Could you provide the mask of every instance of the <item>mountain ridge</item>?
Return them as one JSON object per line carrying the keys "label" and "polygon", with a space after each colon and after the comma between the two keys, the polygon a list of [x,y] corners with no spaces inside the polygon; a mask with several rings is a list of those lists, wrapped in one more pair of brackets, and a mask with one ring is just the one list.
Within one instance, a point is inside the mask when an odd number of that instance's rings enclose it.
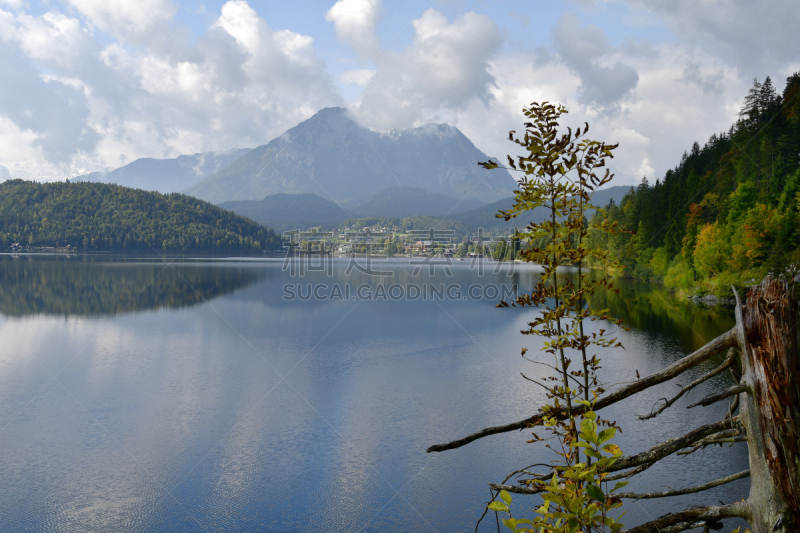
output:
{"label": "mountain ridge", "polygon": [[42,183],[17,179],[0,183],[0,249],[16,245],[39,247],[68,247],[79,250],[107,250],[157,252],[165,250],[235,250],[249,252],[279,249],[282,243],[274,231],[246,218],[199,199],[177,193],[164,194],[111,184],[84,182],[74,183],[56,182]]}
{"label": "mountain ridge", "polygon": [[245,154],[230,165],[182,192],[216,203],[234,200],[259,200],[276,193],[313,193],[343,205],[361,204],[387,187],[415,187],[452,197],[481,201],[490,201],[505,197],[517,184],[506,170],[488,175],[480,171],[477,162],[490,159],[456,128],[445,124],[430,124],[417,128],[383,134],[358,125],[344,108],[325,108],[273,140]]}
{"label": "mountain ridge", "polygon": [[205,152],[165,159],[141,158],[116,169],[91,173],[75,177],[70,181],[81,182],[111,183],[127,187],[153,191],[165,194],[181,191],[198,183],[210,175],[226,167],[252,149],[244,148],[230,150],[223,152]]}
{"label": "mountain ridge", "polygon": [[[494,216],[502,209],[508,209],[514,204],[514,198],[510,196],[489,204],[462,211],[458,207],[469,207],[469,202],[460,203],[458,199],[412,189],[404,191],[397,188],[388,188],[374,196],[371,200],[352,209],[345,209],[333,202],[312,193],[271,195],[260,201],[242,201],[224,202],[218,206],[277,230],[306,229],[318,226],[334,228],[348,220],[375,219],[409,219],[417,217],[427,217],[430,223],[438,223],[444,227],[453,222],[471,230],[483,229],[504,231],[523,226],[532,221],[539,222],[550,214],[543,206],[525,215],[507,222]],[[625,186],[614,186],[593,193],[593,204],[605,207],[613,199],[617,205],[632,188]],[[409,205],[405,202],[414,197],[404,196],[409,192],[415,194],[422,192],[428,196],[423,201]],[[397,212],[388,208],[384,201],[396,201],[399,205]],[[438,207],[434,202],[442,202]]]}

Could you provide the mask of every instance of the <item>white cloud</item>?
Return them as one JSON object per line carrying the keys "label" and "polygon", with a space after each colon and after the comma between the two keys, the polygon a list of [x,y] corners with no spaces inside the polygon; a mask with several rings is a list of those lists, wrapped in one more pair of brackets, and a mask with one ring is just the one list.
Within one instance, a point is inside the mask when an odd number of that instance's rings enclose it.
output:
{"label": "white cloud", "polygon": [[[0,12],[0,23],[3,27],[4,46],[0,46],[0,71],[13,74],[0,77],[0,93],[3,97],[5,105],[0,110],[0,117],[5,117],[4,124],[12,123],[17,131],[31,131],[33,135],[30,140],[34,147],[39,147],[52,165],[66,165],[71,156],[82,150],[89,150],[97,140],[97,133],[81,124],[86,115],[87,101],[86,90],[73,78],[63,81],[59,75],[44,75],[25,52],[40,52],[48,46],[43,37],[48,33],[40,32],[33,45],[30,38],[30,28],[37,25],[46,26],[50,23],[43,16],[38,21],[21,14],[15,17],[5,12]],[[67,70],[64,63],[44,55],[39,57],[41,64],[63,71]],[[51,24],[53,31],[53,46],[57,47],[63,35]],[[41,159],[31,166],[41,165]]]}
{"label": "white cloud", "polygon": [[[639,73],[639,81],[635,89],[612,110],[593,102],[585,100],[574,90],[583,82],[564,62],[554,61],[536,64],[533,52],[499,57],[492,61],[490,71],[497,81],[492,91],[493,98],[488,105],[476,101],[467,109],[456,114],[452,121],[487,154],[503,159],[506,153],[514,154],[515,145],[506,140],[508,130],[522,131],[524,119],[522,108],[534,101],[561,103],[567,106],[570,113],[562,117],[562,124],[577,127],[588,121],[590,126],[589,138],[620,145],[609,165],[617,175],[614,184],[636,184],[645,174],[652,182],[678,163],[681,155],[696,139],[702,145],[712,134],[727,130],[736,117],[742,97],[746,93],[748,82],[740,80],[737,70],[725,65],[711,55],[701,54],[690,47],[664,43],[646,46],[641,52],[620,49],[611,54],[625,54],[626,61]],[[686,77],[687,65],[691,65],[692,76]],[[709,91],[709,79],[714,83],[715,90]]]}
{"label": "white cloud", "polygon": [[467,108],[474,98],[487,103],[491,98],[491,88],[496,81],[488,71],[488,62],[498,52],[501,42],[497,27],[490,18],[470,12],[458,17],[451,23],[446,16],[429,8],[417,19],[413,20],[414,36],[412,44],[402,52],[387,51],[379,56],[375,75],[363,91],[356,115],[363,124],[382,129],[408,127],[429,121],[448,111]]}
{"label": "white cloud", "polygon": [[608,59],[614,50],[599,27],[592,25],[581,26],[576,14],[567,13],[561,16],[553,32],[554,46],[567,66],[581,78],[580,93],[584,102],[592,102],[602,105],[615,104],[635,87],[639,80],[637,71],[629,65],[618,60],[614,61]]}
{"label": "white cloud", "polygon": [[336,35],[338,40],[349,45],[363,59],[371,59],[380,52],[380,44],[376,32],[376,27],[381,17],[383,10],[381,0],[338,0],[325,15],[326,20],[333,23]]}
{"label": "white cloud", "polygon": [[22,9],[24,5],[24,1],[22,0],[0,0],[0,5],[4,5],[9,7],[10,8],[16,10]]}
{"label": "white cloud", "polygon": [[[227,2],[206,33],[193,44],[179,46],[169,39],[153,51],[129,43],[145,41],[153,26],[140,19],[125,20],[127,7],[118,13],[94,1],[75,2],[88,22],[84,23],[53,10],[37,17],[0,11],[0,67],[15,75],[0,77],[0,91],[14,111],[0,108],[0,138],[24,139],[30,150],[17,150],[29,159],[5,165],[17,176],[36,170],[36,179],[53,179],[122,165],[140,157],[174,157],[181,154],[262,145],[323,107],[341,104],[324,63],[315,55],[312,37],[283,29],[273,29],[244,1]],[[142,4],[166,30],[170,25],[174,6],[168,2]],[[119,40],[103,44],[89,31],[85,24],[113,34]],[[19,131],[30,131],[32,136],[19,136]],[[6,161],[0,148],[0,164]],[[44,161],[55,147],[57,152]]]}
{"label": "white cloud", "polygon": [[376,74],[376,70],[372,69],[356,69],[350,70],[344,72],[339,75],[339,80],[344,86],[354,84],[362,87],[368,85]]}
{"label": "white cloud", "polygon": [[717,56],[730,65],[736,65],[748,79],[757,76],[763,79],[766,75],[773,74],[787,63],[797,60],[797,51],[800,47],[800,3],[795,0],[773,0],[767,3],[748,0],[673,0],[666,2],[651,0],[627,0],[629,4],[648,10],[653,9],[669,29],[685,43]]}
{"label": "white cloud", "polygon": [[22,14],[17,17],[19,26],[14,35],[25,54],[34,60],[55,68],[66,70],[76,68],[84,59],[98,51],[99,47],[96,41],[86,29],[82,28],[79,21],[59,13],[49,12],[37,18]]}
{"label": "white cloud", "polygon": [[106,0],[69,0],[70,4],[86,17],[91,26],[100,30],[121,41],[136,44],[145,44],[154,46],[164,38],[164,31],[169,32],[171,23],[177,11],[177,7],[172,0],[142,0],[118,2],[113,2]]}
{"label": "white cloud", "polygon": [[19,128],[13,121],[0,115],[0,164],[10,172],[6,179],[11,177],[24,178],[30,170],[24,165],[28,161],[35,160],[42,161],[43,154],[40,148],[34,145],[37,139],[36,134],[29,129]]}

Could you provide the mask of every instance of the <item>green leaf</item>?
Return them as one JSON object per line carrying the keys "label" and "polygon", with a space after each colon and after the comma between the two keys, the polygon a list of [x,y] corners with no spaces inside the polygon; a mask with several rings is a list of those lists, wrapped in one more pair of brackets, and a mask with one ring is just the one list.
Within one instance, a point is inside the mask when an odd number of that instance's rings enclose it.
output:
{"label": "green leaf", "polygon": [[602,444],[608,441],[615,436],[616,432],[616,428],[612,427],[599,432],[598,439],[599,444]]}
{"label": "green leaf", "polygon": [[593,443],[597,443],[597,437],[596,433],[597,427],[596,423],[593,420],[584,418],[581,423],[581,432],[586,435],[586,440]]}
{"label": "green leaf", "polygon": [[611,454],[615,457],[620,457],[623,453],[622,451],[617,445],[613,444],[606,444],[602,449],[607,452]]}
{"label": "green leaf", "polygon": [[602,459],[603,456],[594,450],[590,448],[584,449],[584,453],[588,455],[597,459]]}
{"label": "green leaf", "polygon": [[519,519],[509,518],[503,520],[503,524],[510,529],[516,531],[520,524],[533,524],[532,520],[526,519]]}
{"label": "green leaf", "polygon": [[488,506],[489,509],[498,512],[509,512],[509,508],[508,507],[505,503],[497,501],[492,501]]}
{"label": "green leaf", "polygon": [[512,498],[510,494],[505,490],[501,490],[499,496],[500,494],[501,499],[508,505],[510,505],[512,501]]}
{"label": "green leaf", "polygon": [[604,492],[597,485],[593,484],[586,485],[586,490],[590,497],[595,500],[601,502],[605,501],[606,499]]}
{"label": "green leaf", "polygon": [[628,482],[621,481],[621,482],[616,483],[614,487],[611,491],[611,493],[612,493],[628,485]]}

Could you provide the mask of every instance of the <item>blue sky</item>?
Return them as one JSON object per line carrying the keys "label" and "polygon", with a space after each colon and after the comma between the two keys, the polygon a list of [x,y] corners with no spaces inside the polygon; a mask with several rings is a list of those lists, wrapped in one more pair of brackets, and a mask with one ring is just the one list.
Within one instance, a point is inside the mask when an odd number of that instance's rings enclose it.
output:
{"label": "blue sky", "polygon": [[661,177],[690,145],[730,126],[754,77],[771,76],[780,91],[788,74],[800,70],[800,3],[793,0],[761,2],[734,0],[429,1],[345,0],[277,2],[236,0],[195,3],[172,0],[0,0],[0,141],[0,176],[56,181],[95,170],[115,168],[141,157],[173,157],[182,154],[262,145],[327,105],[345,106],[362,125],[382,131],[444,121],[458,127],[485,153],[499,157],[508,151],[507,132],[522,125],[521,107],[533,101],[549,100],[567,105],[573,123],[590,122],[594,139],[620,143],[614,169],[621,185]]}

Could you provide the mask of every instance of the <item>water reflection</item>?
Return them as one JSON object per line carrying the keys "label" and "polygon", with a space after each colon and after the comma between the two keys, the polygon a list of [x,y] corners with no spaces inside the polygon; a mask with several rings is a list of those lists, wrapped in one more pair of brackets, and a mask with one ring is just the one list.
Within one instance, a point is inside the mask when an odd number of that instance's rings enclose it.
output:
{"label": "water reflection", "polygon": [[191,262],[187,263],[111,261],[93,257],[79,257],[61,258],[26,256],[18,257],[0,256],[0,314],[8,316],[45,315],[72,316],[100,316],[166,308],[173,309],[199,304],[253,284],[265,278],[266,271],[245,266],[219,265],[213,267]]}
{"label": "water reflection", "polygon": [[[520,358],[520,346],[543,358],[540,339],[518,333],[537,311],[529,309],[495,309],[493,299],[470,300],[284,300],[283,286],[292,283],[369,285],[374,295],[379,285],[417,283],[518,285],[520,292],[530,290],[539,269],[524,264],[493,274],[493,264],[482,275],[466,261],[454,264],[450,274],[422,270],[417,277],[406,259],[375,266],[394,273],[383,277],[348,270],[348,260],[336,260],[332,270],[292,277],[281,261],[188,261],[167,267],[161,261],[21,260],[0,262],[2,312],[27,315],[0,323],[0,498],[1,531],[421,531],[458,532],[472,529],[487,498],[487,481],[497,481],[519,466],[555,458],[546,448],[525,444],[528,435],[516,433],[492,437],[444,454],[424,454],[426,446],[489,426],[521,419],[547,401],[542,391],[519,376],[519,371],[536,378],[540,367]],[[726,311],[682,306],[654,287],[621,283],[621,295],[599,296],[593,305],[605,305],[636,329],[619,334],[627,350],[603,353],[602,378],[612,384],[635,379],[635,370],[648,375],[691,350],[699,339],[726,328]],[[687,413],[684,405],[728,384],[729,376],[720,374],[654,421],[641,422],[636,417],[676,390],[675,382],[666,383],[604,412],[626,429],[616,441],[628,454],[722,417],[723,404]],[[677,487],[691,486],[747,468],[747,451],[739,444],[731,450],[709,450],[655,465],[631,490],[657,490],[666,478]],[[686,505],[732,501],[746,495],[747,480],[708,493],[657,502],[630,503],[627,526]],[[186,280],[207,298],[218,297],[211,306],[189,306],[202,300]],[[152,289],[126,308],[132,296],[152,281]],[[161,309],[157,312],[109,315],[117,310]],[[706,371],[704,366],[681,378],[684,384]],[[495,531],[494,522],[484,522],[480,531]],[[67,314],[93,315],[63,321]]]}
{"label": "water reflection", "polygon": [[707,306],[696,304],[688,300],[678,299],[668,293],[663,286],[628,280],[618,280],[613,284],[620,292],[600,291],[590,299],[589,304],[596,309],[608,308],[612,315],[623,320],[625,325],[639,331],[651,332],[680,340],[682,348],[690,352],[695,350],[727,331],[735,324],[733,308],[729,306]]}

